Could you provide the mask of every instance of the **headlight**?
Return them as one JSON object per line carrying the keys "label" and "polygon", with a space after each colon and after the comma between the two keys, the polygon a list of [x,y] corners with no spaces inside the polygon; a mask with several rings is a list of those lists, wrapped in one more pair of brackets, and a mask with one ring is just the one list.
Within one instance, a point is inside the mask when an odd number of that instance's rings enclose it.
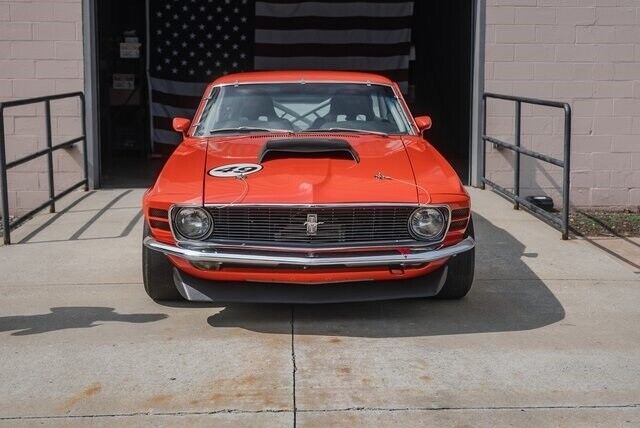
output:
{"label": "headlight", "polygon": [[409,227],[410,231],[416,238],[424,240],[435,240],[440,238],[444,231],[447,225],[447,219],[442,210],[435,208],[428,207],[416,209],[411,215],[409,219]]}
{"label": "headlight", "polygon": [[174,226],[178,234],[187,239],[201,239],[209,235],[213,227],[213,220],[207,211],[201,208],[193,207],[186,207],[184,208],[180,208],[174,217]]}

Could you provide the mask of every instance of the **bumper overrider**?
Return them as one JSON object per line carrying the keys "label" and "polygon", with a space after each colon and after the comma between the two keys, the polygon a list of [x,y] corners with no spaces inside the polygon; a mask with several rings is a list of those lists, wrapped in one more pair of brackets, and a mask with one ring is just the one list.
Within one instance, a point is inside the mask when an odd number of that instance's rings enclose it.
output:
{"label": "bumper overrider", "polygon": [[[425,276],[401,281],[370,281],[312,285],[237,282],[225,281],[211,281],[200,279],[174,268],[174,283],[183,297],[191,301],[287,303],[323,303],[408,298],[434,296],[440,291],[446,279],[447,265]],[[403,266],[424,264],[455,256],[474,248],[475,241],[471,236],[454,245],[435,249],[421,248],[413,248],[403,252],[393,251],[367,254],[367,252],[351,253],[313,253],[251,252],[248,248],[243,251],[234,251],[213,245],[205,247],[188,248],[159,242],[151,237],[146,237],[143,242],[146,247],[152,250],[184,259],[192,263],[216,263],[227,265],[258,266],[258,267],[343,268],[375,266]]]}

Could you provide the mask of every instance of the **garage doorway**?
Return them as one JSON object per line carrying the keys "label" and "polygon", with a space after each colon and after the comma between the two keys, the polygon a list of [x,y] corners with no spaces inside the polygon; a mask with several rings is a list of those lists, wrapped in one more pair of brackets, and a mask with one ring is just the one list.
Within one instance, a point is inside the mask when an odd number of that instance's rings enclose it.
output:
{"label": "garage doorway", "polygon": [[[146,70],[147,50],[158,48],[147,40],[148,11],[144,0],[88,0],[95,14],[93,35],[96,46],[95,57],[97,96],[93,102],[98,111],[97,128],[100,144],[96,151],[95,165],[99,165],[99,185],[109,187],[146,187],[152,183],[167,157],[167,151],[152,150],[150,101]],[[464,182],[469,184],[472,159],[472,116],[479,113],[472,103],[474,63],[474,28],[477,10],[474,0],[462,0],[458,2],[414,2],[411,29],[412,59],[409,64],[409,86],[407,98],[415,115],[429,114],[433,120],[433,128],[425,134],[431,142],[452,164]],[[281,68],[288,68],[284,62]]]}
{"label": "garage doorway", "polygon": [[465,184],[469,184],[471,160],[472,92],[474,30],[474,5],[472,0],[460,0],[453,2],[434,2],[418,1],[414,2],[414,17],[412,35],[415,57],[410,72],[413,98],[410,103],[412,112],[417,115],[427,114],[432,117],[433,126],[424,136],[447,158]]}
{"label": "garage doorway", "polygon": [[146,24],[146,0],[98,0],[96,4],[97,44],[97,56],[99,88],[100,178],[101,187],[148,187],[156,177],[164,161],[162,157],[152,155],[149,136],[149,107],[146,72],[146,51],[147,47]]}

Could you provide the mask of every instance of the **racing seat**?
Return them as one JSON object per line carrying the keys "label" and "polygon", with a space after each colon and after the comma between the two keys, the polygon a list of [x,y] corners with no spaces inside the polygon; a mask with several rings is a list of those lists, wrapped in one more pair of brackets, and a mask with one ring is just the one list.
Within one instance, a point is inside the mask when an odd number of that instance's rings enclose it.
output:
{"label": "racing seat", "polygon": [[328,114],[323,117],[318,117],[311,126],[310,129],[320,129],[323,124],[331,122],[352,121],[370,121],[374,120],[374,115],[372,105],[372,101],[370,97],[366,95],[358,95],[336,94],[331,98],[330,109]]}
{"label": "racing seat", "polygon": [[252,94],[252,95],[241,98],[236,106],[236,114],[237,120],[229,120],[223,123],[223,127],[232,127],[243,126],[269,128],[274,128],[292,130],[292,124],[287,120],[279,118],[275,110],[272,98],[266,94]]}
{"label": "racing seat", "polygon": [[241,110],[238,116],[242,118],[246,118],[248,120],[263,120],[270,121],[279,119],[275,111],[271,97],[264,94],[258,94],[243,98],[241,104]]}
{"label": "racing seat", "polygon": [[269,95],[262,93],[256,94],[252,94],[240,97],[234,97],[233,101],[228,101],[230,105],[224,115],[224,118],[216,125],[221,128],[234,128],[243,126],[259,128],[275,128],[280,129],[293,130],[293,126],[288,120],[279,118],[273,105],[273,101]]}

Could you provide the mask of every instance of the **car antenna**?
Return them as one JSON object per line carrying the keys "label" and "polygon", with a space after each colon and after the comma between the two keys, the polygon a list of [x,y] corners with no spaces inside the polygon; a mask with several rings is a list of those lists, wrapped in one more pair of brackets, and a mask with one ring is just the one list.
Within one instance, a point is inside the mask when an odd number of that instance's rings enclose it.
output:
{"label": "car antenna", "polygon": [[391,179],[391,178],[385,175],[381,172],[379,172],[373,176],[375,177],[373,178],[380,180],[386,180]]}
{"label": "car antenna", "polygon": [[412,182],[399,179],[386,175],[381,172],[376,173],[373,177],[378,180],[389,180],[396,181],[400,183],[408,185],[413,186],[418,190],[422,190],[428,197],[428,202],[426,203],[431,203],[432,200],[431,193],[424,187]]}

